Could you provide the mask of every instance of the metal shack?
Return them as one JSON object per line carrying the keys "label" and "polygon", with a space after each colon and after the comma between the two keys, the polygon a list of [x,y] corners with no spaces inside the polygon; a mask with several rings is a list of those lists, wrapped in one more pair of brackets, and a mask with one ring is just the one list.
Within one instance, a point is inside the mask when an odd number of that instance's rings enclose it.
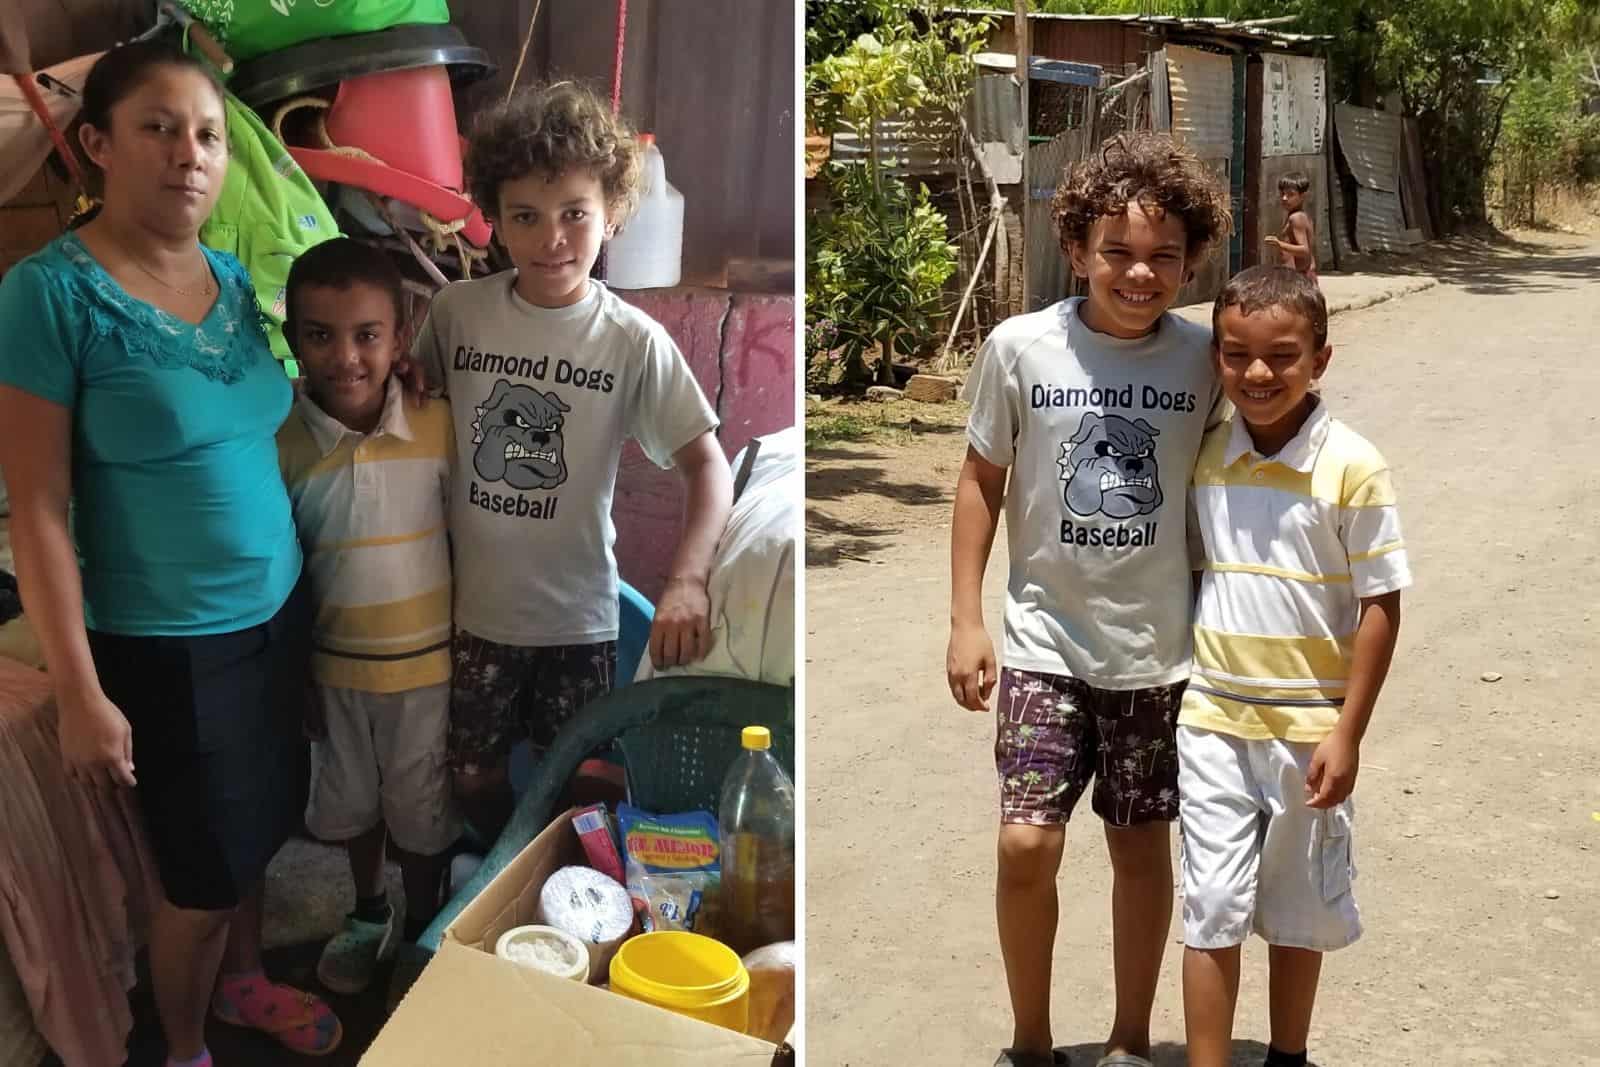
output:
{"label": "metal shack", "polygon": [[[1318,262],[1326,269],[1335,266],[1330,209],[1330,107],[1325,38],[1284,32],[1281,20],[1234,22],[1221,19],[1131,15],[1067,15],[1035,13],[1028,16],[1029,93],[1027,185],[1028,309],[1041,307],[1068,294],[1071,284],[1063,269],[1044,260],[1059,254],[1049,236],[1048,207],[1063,166],[1086,155],[1105,137],[1124,129],[1167,130],[1197,153],[1230,188],[1236,230],[1225,248],[1214,249],[1179,295],[1179,304],[1212,300],[1233,272],[1270,259],[1264,240],[1282,225],[1278,180],[1298,170],[1311,180],[1307,207],[1316,223]],[[1103,71],[1091,130],[1073,129],[1069,110],[1057,106],[1050,71],[1054,61],[1094,66]],[[993,51],[1016,59],[1015,20],[999,15],[988,42]]]}

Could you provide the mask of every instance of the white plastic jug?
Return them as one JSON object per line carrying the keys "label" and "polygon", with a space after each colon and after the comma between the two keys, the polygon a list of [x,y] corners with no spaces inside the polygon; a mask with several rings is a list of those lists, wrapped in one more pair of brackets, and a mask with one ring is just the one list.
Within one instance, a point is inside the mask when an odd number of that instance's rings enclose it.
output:
{"label": "white plastic jug", "polygon": [[681,277],[684,198],[667,180],[663,158],[651,134],[640,134],[639,138],[643,151],[641,189],[638,210],[609,242],[606,263],[606,283],[618,289],[641,289],[677,286]]}

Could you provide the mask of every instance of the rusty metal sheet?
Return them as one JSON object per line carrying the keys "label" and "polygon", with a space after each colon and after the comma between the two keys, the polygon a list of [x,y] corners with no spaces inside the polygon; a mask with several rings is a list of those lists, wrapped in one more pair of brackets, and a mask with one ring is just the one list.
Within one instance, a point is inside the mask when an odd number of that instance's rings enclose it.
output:
{"label": "rusty metal sheet", "polygon": [[1024,221],[1024,268],[1027,278],[1028,312],[1038,310],[1066,297],[1070,291],[1071,277],[1070,267],[1061,249],[1056,229],[1050,215],[1051,203],[1064,168],[1070,163],[1085,158],[1090,150],[1088,131],[1080,128],[1063,132],[1047,143],[1030,147],[1028,157],[1029,188]]}
{"label": "rusty metal sheet", "polygon": [[1335,105],[1335,124],[1341,152],[1357,182],[1364,187],[1392,193],[1399,193],[1399,152],[1401,132],[1400,115],[1340,103]]}
{"label": "rusty metal sheet", "polygon": [[[901,176],[945,174],[954,173],[957,169],[953,153],[958,127],[936,111],[926,110],[906,119],[881,119],[877,124],[878,158],[884,173]],[[852,132],[842,130],[834,134],[831,159],[837,162],[865,162],[869,153],[868,141]]]}
{"label": "rusty metal sheet", "polygon": [[1356,240],[1361,250],[1368,253],[1375,250],[1398,251],[1405,250],[1423,242],[1421,230],[1407,228],[1403,217],[1400,198],[1397,193],[1363,187],[1357,190]]}
{"label": "rusty metal sheet", "polygon": [[1020,111],[1020,87],[1013,75],[980,73],[975,80],[974,88],[968,102],[967,118],[972,134],[995,181],[1000,184],[1014,184],[1021,181],[1023,152],[1026,146]]}
{"label": "rusty metal sheet", "polygon": [[1234,94],[1232,56],[1169,44],[1166,51],[1171,98],[1171,128],[1175,137],[1184,142],[1203,159],[1232,158]]}

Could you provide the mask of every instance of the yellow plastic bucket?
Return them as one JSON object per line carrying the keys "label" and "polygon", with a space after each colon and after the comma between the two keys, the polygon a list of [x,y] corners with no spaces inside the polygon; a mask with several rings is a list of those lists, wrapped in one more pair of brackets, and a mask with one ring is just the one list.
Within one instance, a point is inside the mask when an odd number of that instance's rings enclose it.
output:
{"label": "yellow plastic bucket", "polygon": [[658,931],[637,936],[623,943],[608,967],[611,991],[681,1014],[741,1032],[747,1031],[750,978],[739,956],[730,948],[708,937],[684,931]]}

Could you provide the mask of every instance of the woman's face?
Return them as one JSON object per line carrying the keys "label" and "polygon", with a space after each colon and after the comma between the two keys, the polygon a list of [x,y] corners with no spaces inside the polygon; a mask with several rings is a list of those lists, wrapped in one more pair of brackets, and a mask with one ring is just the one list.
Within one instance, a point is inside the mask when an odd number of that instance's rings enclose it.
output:
{"label": "woman's face", "polygon": [[206,220],[221,190],[228,159],[225,117],[219,92],[201,72],[169,65],[151,68],[137,87],[112,107],[107,131],[84,125],[81,136],[86,151],[103,172],[106,201],[141,219],[159,233],[194,234]]}

